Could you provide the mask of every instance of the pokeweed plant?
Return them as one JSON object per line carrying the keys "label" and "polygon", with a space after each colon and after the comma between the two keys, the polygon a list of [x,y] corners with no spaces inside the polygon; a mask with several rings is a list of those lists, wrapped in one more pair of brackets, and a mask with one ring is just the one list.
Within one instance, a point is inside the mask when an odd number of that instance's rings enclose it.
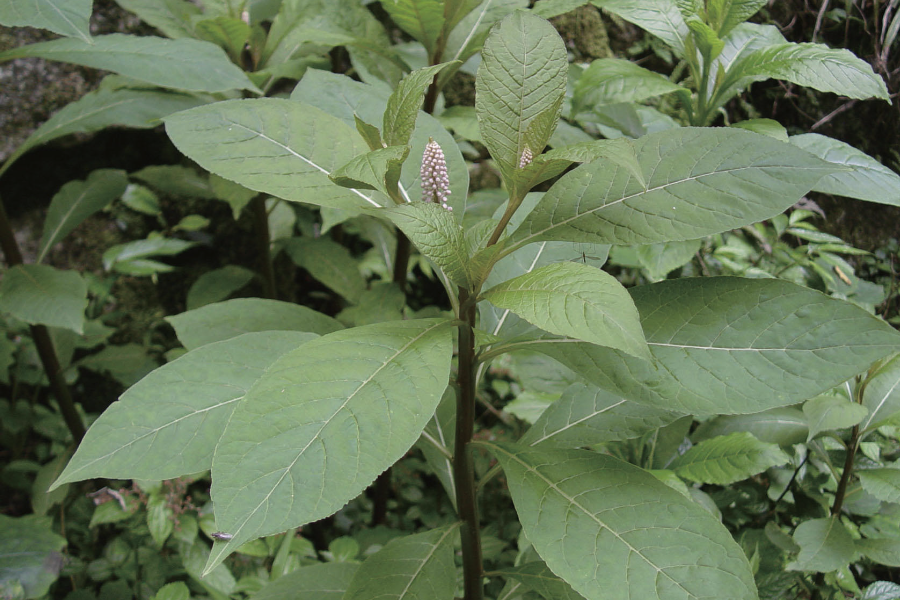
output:
{"label": "pokeweed plant", "polygon": [[[758,598],[751,563],[715,515],[642,468],[611,455],[585,450],[626,425],[636,436],[689,416],[743,415],[793,405],[828,391],[900,349],[900,334],[861,308],[783,280],[718,277],[668,280],[627,290],[598,267],[557,258],[578,243],[603,256],[608,247],[695,239],[775,217],[826,177],[842,179],[857,173],[778,139],[739,129],[677,128],[631,140],[600,140],[544,151],[562,113],[568,68],[564,44],[548,21],[522,10],[506,17],[489,32],[476,80],[476,110],[483,140],[502,176],[508,199],[493,217],[462,226],[466,205],[464,165],[453,143],[442,144],[432,118],[418,110],[435,75],[458,65],[441,63],[411,72],[386,99],[377,87],[323,72],[309,71],[288,99],[225,100],[167,116],[166,131],[179,149],[207,170],[256,191],[394,223],[433,264],[447,290],[453,315],[373,323],[349,328],[300,306],[274,319],[258,304],[213,304],[171,319],[188,353],[144,377],[96,421],[55,485],[94,477],[165,479],[210,470],[217,534],[205,571],[211,571],[242,544],[334,514],[418,442],[426,444],[426,455],[453,498],[459,522],[394,540],[351,572],[328,579],[329,588],[354,599],[395,596],[453,599],[458,587],[453,552],[457,537],[462,548],[463,592],[467,600],[483,599],[485,575],[517,582],[551,599],[578,593],[587,598]],[[581,376],[596,393],[574,394],[516,442],[473,441],[476,392],[487,365],[498,356],[524,349],[550,356]],[[527,541],[526,562],[501,572],[485,573],[481,553],[478,499],[472,455],[475,446],[492,454],[503,470]],[[782,464],[780,454],[762,458],[746,438],[733,445],[748,470]],[[301,570],[278,580],[285,587],[308,575]],[[543,194],[534,186],[561,175]]]}

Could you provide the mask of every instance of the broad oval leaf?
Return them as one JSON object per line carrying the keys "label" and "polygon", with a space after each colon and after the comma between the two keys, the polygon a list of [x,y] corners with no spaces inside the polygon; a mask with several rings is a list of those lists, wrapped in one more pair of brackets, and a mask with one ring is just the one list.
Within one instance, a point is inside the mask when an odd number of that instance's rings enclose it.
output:
{"label": "broad oval leaf", "polygon": [[371,193],[341,188],[331,181],[328,175],[368,149],[355,129],[328,114],[313,107],[282,99],[263,98],[250,100],[231,100],[200,107],[165,118],[167,133],[179,150],[209,171],[251,189],[289,200],[336,208],[357,209],[367,206],[381,206]]}
{"label": "broad oval leaf", "polygon": [[[568,66],[564,44],[555,29],[545,20],[525,12],[515,12],[502,20],[491,32],[484,44],[481,63],[476,78],[476,112],[483,141],[507,180],[518,166],[526,148],[534,155],[540,154],[552,134],[561,111],[565,91]],[[535,132],[532,128],[533,123],[541,125],[541,132]]]}
{"label": "broad oval leaf", "polygon": [[193,37],[193,18],[201,14],[200,8],[187,0],[116,0],[117,4],[126,10],[136,14],[144,22],[159,30],[167,37],[175,39],[186,37]]}
{"label": "broad oval leaf", "polygon": [[205,272],[191,286],[187,295],[186,305],[188,311],[227,299],[232,293],[238,291],[251,281],[255,276],[254,271],[235,265],[228,265],[224,267]]}
{"label": "broad oval leaf", "polygon": [[856,473],[864,490],[879,500],[886,502],[896,503],[900,503],[900,469],[889,468],[860,469]]}
{"label": "broad oval leaf", "polygon": [[453,600],[456,590],[457,576],[453,550],[458,524],[390,540],[385,547],[366,558],[355,574],[344,596],[343,600],[373,600],[377,599],[418,600]]}
{"label": "broad oval leaf", "polygon": [[721,485],[727,485],[750,477],[764,471],[769,468],[787,463],[791,459],[775,444],[761,442],[749,433],[739,432],[702,441],[674,460],[670,466],[678,475],[691,481]]}
{"label": "broad oval leaf", "polygon": [[592,0],[592,4],[608,11],[640,27],[659,38],[672,48],[678,56],[683,56],[685,42],[690,32],[675,0],[645,0],[641,2],[635,2],[631,0]]}
{"label": "broad oval leaf", "polygon": [[209,42],[191,39],[173,40],[150,36],[143,37],[121,34],[95,36],[90,44],[74,38],[60,39],[28,45],[0,53],[0,62],[23,57],[35,57],[71,63],[114,72],[142,81],[163,87],[202,92],[221,92],[244,89],[262,93],[235,64],[231,62],[221,48]]}
{"label": "broad oval leaf", "polygon": [[747,20],[767,4],[767,0],[715,0],[708,2],[706,8],[710,24],[714,26],[719,37],[724,38],[733,28]]}
{"label": "broad oval leaf", "polygon": [[875,373],[869,379],[864,393],[863,404],[868,410],[868,415],[860,424],[860,430],[867,432],[892,419],[900,412],[900,354],[879,367]]}
{"label": "broad oval leaf", "polygon": [[854,557],[855,552],[853,539],[838,517],[826,517],[828,518],[813,519],[802,522],[794,531],[793,540],[801,549],[795,561],[785,566],[789,570],[827,572],[839,569],[847,565]]}
{"label": "broad oval leaf", "polygon": [[659,600],[712,599],[756,600],[757,596],[750,565],[741,550],[721,523],[706,510],[641,469],[610,456],[579,450],[546,450],[509,444],[486,444],[502,465],[524,532],[548,566],[588,600],[621,600],[636,598]]}
{"label": "broad oval leaf", "polygon": [[383,0],[380,4],[398,26],[424,46],[429,55],[433,54],[435,44],[442,32],[444,25],[444,0]]}
{"label": "broad oval leaf", "polygon": [[868,409],[864,406],[851,401],[842,395],[832,394],[825,394],[807,401],[803,406],[803,412],[807,417],[809,425],[808,441],[812,439],[818,434],[824,431],[832,431],[851,427],[861,422],[868,414]]}
{"label": "broad oval leaf", "polygon": [[789,447],[807,440],[808,428],[806,417],[801,410],[791,407],[784,407],[747,415],[723,415],[704,422],[690,436],[695,443],[715,437],[743,431],[750,433],[760,441],[778,444],[783,447]]}
{"label": "broad oval leaf", "polygon": [[900,541],[895,538],[872,538],[856,540],[855,546],[857,550],[877,564],[892,567],[900,567]]}
{"label": "broad oval leaf", "polygon": [[328,563],[317,563],[302,567],[266,584],[260,591],[252,596],[253,600],[343,600],[343,596],[360,564],[353,562],[330,562]]}
{"label": "broad oval leaf", "polygon": [[180,342],[189,350],[208,344],[229,339],[250,332],[275,331],[290,331],[309,332],[322,335],[343,329],[342,325],[330,317],[306,307],[292,303],[258,298],[239,298],[209,305],[165,318],[172,325]]}
{"label": "broad oval leaf", "polygon": [[6,312],[20,320],[33,325],[37,324],[68,329],[81,335],[84,324],[84,312],[88,303],[86,283],[78,272],[58,270],[50,266],[29,264],[22,264],[11,267],[5,274],[0,284],[0,312]]}
{"label": "broad oval leaf", "polygon": [[599,269],[577,262],[563,262],[542,267],[493,287],[483,293],[483,297],[496,306],[512,311],[529,322],[551,333],[569,336],[603,346],[619,349],[633,356],[649,360],[650,356],[641,329],[639,316],[627,291],[613,277]]}
{"label": "broad oval leaf", "polygon": [[329,237],[312,238],[308,237],[293,237],[283,243],[284,248],[295,264],[307,270],[311,275],[350,302],[356,304],[366,289],[366,282],[359,269],[359,265],[346,247],[334,241]]}
{"label": "broad oval leaf", "polygon": [[98,477],[155,480],[169,479],[210,469],[216,445],[234,409],[251,387],[280,356],[315,338],[317,334],[283,331],[271,331],[244,335],[193,350],[155,370],[130,388],[93,423],[69,464],[54,484],[54,488],[65,483]]}
{"label": "broad oval leaf", "polygon": [[336,332],[322,337],[280,357],[248,393],[247,398],[234,412],[217,447],[212,469],[212,493],[218,529],[234,535],[228,542],[215,545],[206,568],[207,573],[245,541],[300,526],[333,513],[355,496],[414,445],[435,410],[449,380],[453,328],[446,319],[425,319],[374,324]]}
{"label": "broad oval leaf", "polygon": [[812,188],[816,191],[896,206],[900,206],[900,175],[871,157],[844,142],[817,134],[812,133],[789,137],[789,142],[827,161],[849,169],[825,176]]}
{"label": "broad oval leaf", "polygon": [[589,111],[596,106],[625,102],[638,102],[645,99],[685,89],[659,74],[644,68],[628,60],[612,58],[594,60],[580,77],[575,85],[572,101],[572,110],[574,115],[583,110]]}
{"label": "broad oval leaf", "polygon": [[90,43],[91,39],[89,24],[93,4],[92,0],[11,0],[0,4],[0,24],[9,27],[33,27],[46,29],[67,37],[74,37]]}
{"label": "broad oval leaf", "polygon": [[519,345],[524,350],[537,350],[558,360],[595,385],[638,402],[695,415],[746,414],[797,403],[828,390],[869,367],[873,362],[898,349],[900,334],[884,322],[854,305],[785,281],[718,277],[673,279],[631,290],[655,365],[632,358],[619,351],[569,339],[543,339]]}
{"label": "broad oval leaf", "polygon": [[511,237],[507,245],[511,250],[542,239],[631,245],[690,240],[749,224],[780,214],[814,186],[821,177],[835,171],[834,167],[806,152],[760,134],[729,128],[679,128],[650,134],[632,142],[646,182],[642,184],[628,170],[605,161],[597,161],[578,167],[556,182]]}

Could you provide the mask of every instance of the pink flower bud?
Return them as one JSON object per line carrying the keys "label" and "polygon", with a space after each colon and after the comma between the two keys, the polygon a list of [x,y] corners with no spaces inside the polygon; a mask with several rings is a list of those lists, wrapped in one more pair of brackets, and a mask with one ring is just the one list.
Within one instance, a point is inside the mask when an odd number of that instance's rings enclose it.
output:
{"label": "pink flower bud", "polygon": [[439,203],[445,209],[452,211],[446,200],[450,193],[449,181],[444,153],[438,143],[430,137],[424,151],[420,173],[421,184],[423,192],[423,201]]}

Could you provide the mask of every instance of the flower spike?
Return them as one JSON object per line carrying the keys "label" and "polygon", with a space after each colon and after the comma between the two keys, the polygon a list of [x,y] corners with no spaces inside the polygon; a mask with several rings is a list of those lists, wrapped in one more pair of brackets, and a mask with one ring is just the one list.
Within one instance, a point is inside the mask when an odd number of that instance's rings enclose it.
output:
{"label": "flower spike", "polygon": [[448,205],[447,198],[450,194],[449,181],[445,157],[440,145],[429,137],[429,141],[424,150],[420,176],[423,193],[423,201],[439,203],[445,209],[452,212],[452,208]]}

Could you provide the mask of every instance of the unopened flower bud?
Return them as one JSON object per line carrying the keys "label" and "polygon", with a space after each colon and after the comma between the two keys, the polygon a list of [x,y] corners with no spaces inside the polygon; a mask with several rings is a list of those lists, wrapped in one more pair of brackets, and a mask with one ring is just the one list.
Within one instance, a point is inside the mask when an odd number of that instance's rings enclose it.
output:
{"label": "unopened flower bud", "polygon": [[531,163],[533,159],[533,155],[532,151],[528,145],[525,145],[521,154],[518,166],[519,169],[523,169]]}
{"label": "unopened flower bud", "polygon": [[431,138],[424,150],[420,176],[423,193],[423,201],[428,202],[437,202],[445,209],[453,211],[446,201],[450,193],[449,181],[445,157],[440,145]]}

